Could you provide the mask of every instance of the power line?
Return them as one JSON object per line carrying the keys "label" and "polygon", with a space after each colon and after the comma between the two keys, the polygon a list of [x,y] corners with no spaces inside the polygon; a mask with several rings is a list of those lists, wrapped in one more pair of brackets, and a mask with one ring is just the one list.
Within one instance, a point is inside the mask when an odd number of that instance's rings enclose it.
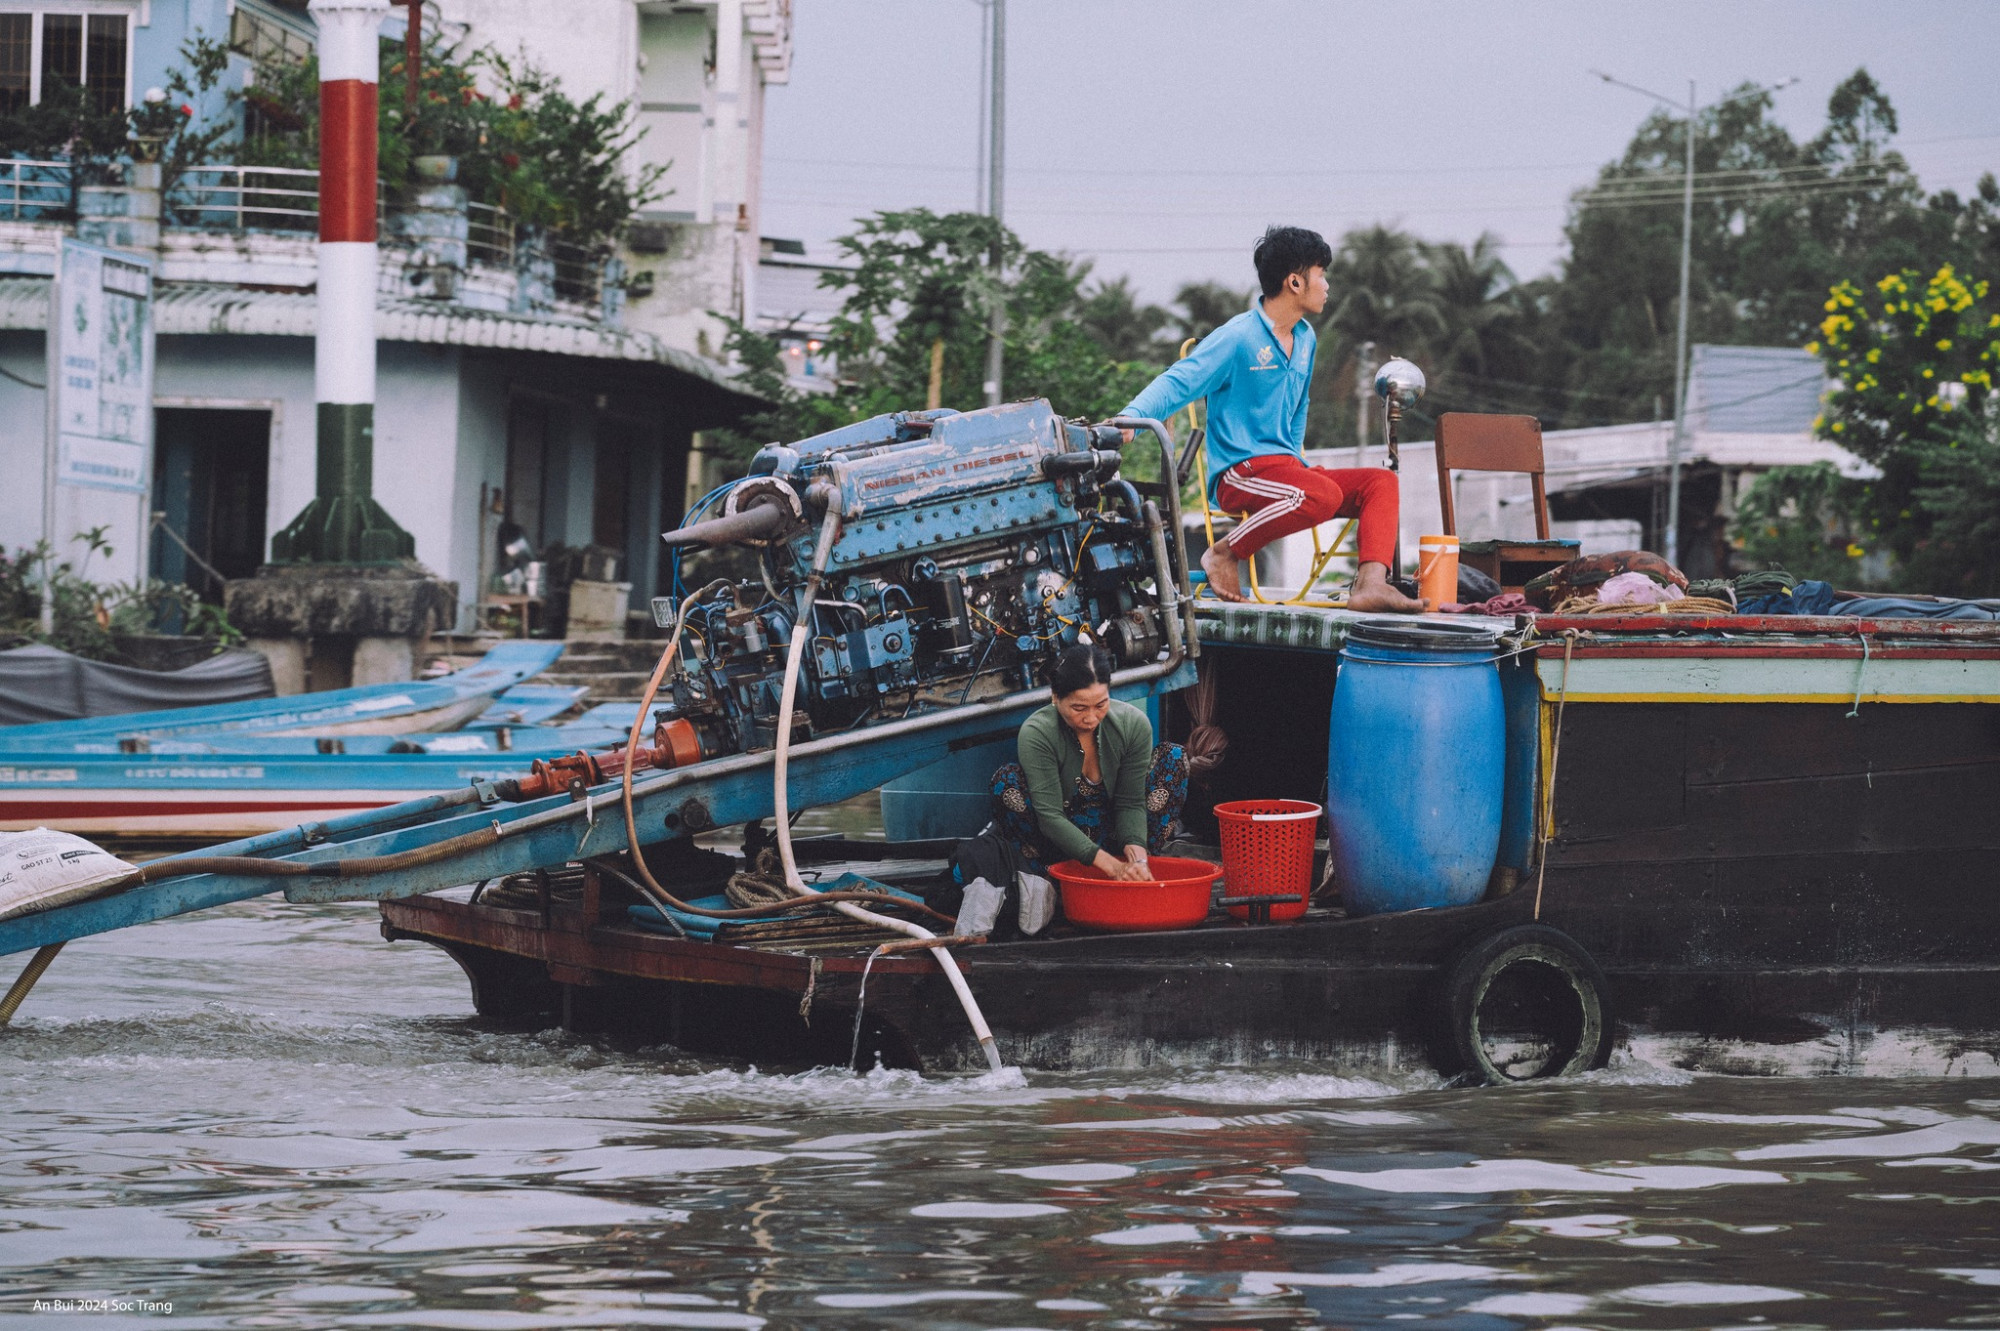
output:
{"label": "power line", "polygon": [[[1383,201],[1361,209],[1311,201],[1251,202],[1224,209],[1166,209],[1140,206],[1126,207],[1073,206],[1013,207],[1009,213],[1019,217],[1202,219],[1266,218],[1275,212],[1310,213],[1341,220],[1364,221],[1403,211],[1429,216],[1539,213],[1562,206],[1554,202],[1516,203],[1486,203],[1438,208],[1421,201]],[[1809,183],[1736,184],[1710,187],[1697,186],[1693,196],[1698,200],[1763,197],[1782,198],[1868,191],[1896,183],[1893,175],[1857,179],[1850,176]],[[1683,189],[1634,188],[1630,189],[1599,189],[1574,193],[1570,199],[1591,207],[1632,207],[1684,200]],[[766,202],[798,207],[843,208],[872,206],[868,199],[782,194],[768,194]]]}
{"label": "power line", "polygon": [[[1872,192],[1894,182],[1885,178],[1866,182],[1830,181],[1816,185],[1799,184],[1764,187],[1740,186],[1693,190],[1693,198],[1698,201],[1719,201],[1732,198],[1780,201],[1792,199]],[[1595,208],[1637,207],[1668,203],[1682,204],[1687,196],[1682,190],[1639,193],[1584,193],[1574,196],[1574,201],[1584,207]]]}
{"label": "power line", "polygon": [[[1601,168],[1604,164],[1598,161],[1415,168],[1339,168],[1311,170],[1314,177],[1382,176],[1420,176],[1523,173]],[[978,168],[958,163],[914,162],[766,155],[765,162],[797,165],[943,172],[958,175],[970,173]],[[1134,167],[1121,164],[1110,167],[1011,167],[1011,175],[1100,176],[1113,172],[1121,177],[1148,176],[1186,177],[1186,167]],[[1271,168],[1202,169],[1201,176],[1211,178],[1279,178],[1295,174],[1295,170]],[[2000,139],[2000,131],[1903,141],[1897,149],[1947,143]]]}

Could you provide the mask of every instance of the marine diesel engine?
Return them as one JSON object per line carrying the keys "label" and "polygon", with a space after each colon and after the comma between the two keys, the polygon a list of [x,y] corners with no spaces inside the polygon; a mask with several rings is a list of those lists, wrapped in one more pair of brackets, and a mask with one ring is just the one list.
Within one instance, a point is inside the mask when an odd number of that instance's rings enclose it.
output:
{"label": "marine diesel engine", "polygon": [[[961,413],[943,410],[886,414],[793,444],[770,444],[757,453],[746,476],[703,506],[717,512],[666,534],[681,585],[687,547],[739,546],[754,552],[757,576],[720,579],[654,605],[662,626],[681,620],[682,649],[655,711],[656,733],[675,765],[775,746],[789,642],[803,603],[809,635],[793,723],[795,740],[1041,686],[1043,665],[1083,633],[1107,647],[1121,667],[1153,662],[1180,633],[1179,569],[1160,510],[1119,475],[1118,429],[1064,421],[1042,400]],[[822,565],[815,597],[803,595],[817,556]]]}

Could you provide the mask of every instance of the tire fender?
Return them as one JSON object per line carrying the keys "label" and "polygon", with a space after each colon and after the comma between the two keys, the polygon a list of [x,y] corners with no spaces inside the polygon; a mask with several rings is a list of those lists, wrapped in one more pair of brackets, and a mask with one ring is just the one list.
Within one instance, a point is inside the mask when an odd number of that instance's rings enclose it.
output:
{"label": "tire fender", "polygon": [[[1472,944],[1450,966],[1441,1000],[1442,1036],[1439,1052],[1446,1071],[1480,1085],[1572,1075],[1604,1066],[1615,1039],[1614,1021],[1605,974],[1588,952],[1565,933],[1544,924],[1525,924],[1504,929]],[[1497,979],[1512,970],[1514,980],[1528,980],[1549,997],[1550,1037],[1558,1045],[1546,1063],[1522,1077],[1494,1064],[1481,1031],[1482,1010]]]}

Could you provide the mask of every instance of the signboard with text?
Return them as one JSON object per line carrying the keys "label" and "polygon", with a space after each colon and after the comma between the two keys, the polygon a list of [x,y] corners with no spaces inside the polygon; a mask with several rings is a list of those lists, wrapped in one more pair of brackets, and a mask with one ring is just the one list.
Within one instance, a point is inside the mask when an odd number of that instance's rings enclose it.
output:
{"label": "signboard with text", "polygon": [[154,343],[151,303],[153,274],[150,259],[65,239],[62,243],[50,323],[57,481],[68,485],[141,493],[146,492],[152,443]]}

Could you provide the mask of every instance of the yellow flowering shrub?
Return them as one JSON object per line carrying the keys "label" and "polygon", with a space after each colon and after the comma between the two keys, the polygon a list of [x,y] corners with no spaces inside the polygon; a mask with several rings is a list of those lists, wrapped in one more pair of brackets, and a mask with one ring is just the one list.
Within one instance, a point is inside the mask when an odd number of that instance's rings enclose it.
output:
{"label": "yellow flowering shrub", "polygon": [[[1942,438],[1968,413],[1980,411],[2000,369],[2000,321],[1986,281],[1965,278],[1947,264],[1927,278],[1913,269],[1886,275],[1867,290],[1849,281],[1833,287],[1825,303],[1818,339],[1805,347],[1822,359],[1834,381],[1816,431],[1869,461],[1878,462],[1914,438]],[[1857,362],[1868,367],[1864,374],[1852,373]]]}

